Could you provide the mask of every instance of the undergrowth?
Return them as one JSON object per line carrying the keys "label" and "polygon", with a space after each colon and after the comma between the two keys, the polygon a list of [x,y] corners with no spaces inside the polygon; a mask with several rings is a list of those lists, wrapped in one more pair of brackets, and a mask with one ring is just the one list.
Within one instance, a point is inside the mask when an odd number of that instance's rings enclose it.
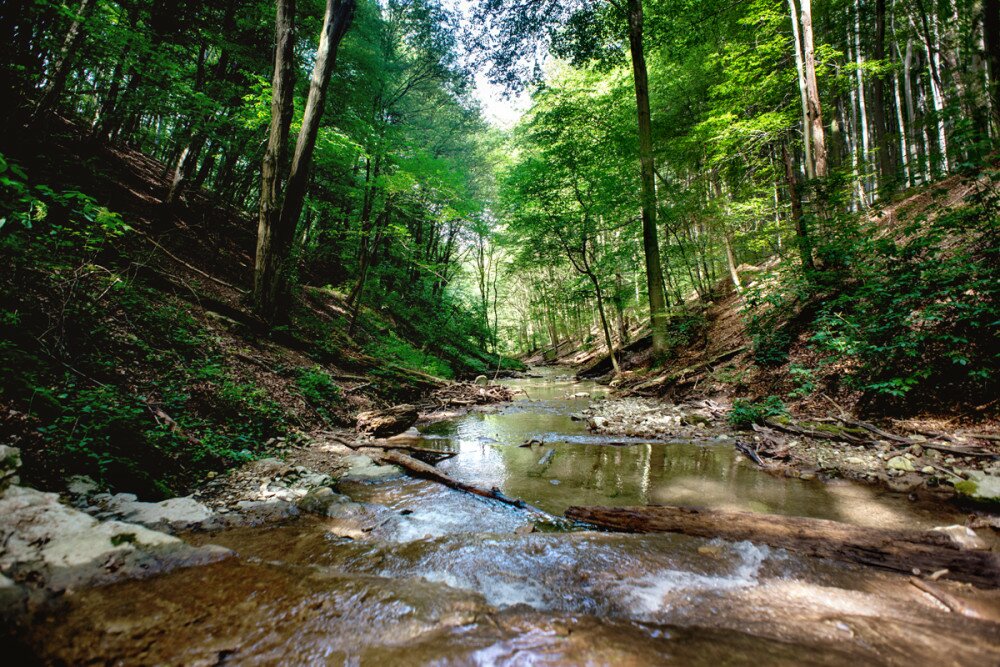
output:
{"label": "undergrowth", "polygon": [[[935,203],[906,223],[888,227],[884,221],[849,215],[833,216],[824,221],[822,240],[816,246],[818,269],[809,275],[788,268],[759,282],[747,292],[746,320],[757,365],[783,368],[796,341],[804,341],[818,359],[810,369],[795,363],[788,369],[796,386],[792,398],[807,396],[820,388],[819,376],[833,374],[847,389],[861,391],[865,405],[882,410],[902,411],[935,401],[970,403],[996,397],[1000,375],[1000,348],[996,344],[1000,318],[1000,214],[1000,171],[985,168],[969,177],[979,179],[973,195],[955,209]],[[942,197],[944,191],[931,191],[932,197]]]}

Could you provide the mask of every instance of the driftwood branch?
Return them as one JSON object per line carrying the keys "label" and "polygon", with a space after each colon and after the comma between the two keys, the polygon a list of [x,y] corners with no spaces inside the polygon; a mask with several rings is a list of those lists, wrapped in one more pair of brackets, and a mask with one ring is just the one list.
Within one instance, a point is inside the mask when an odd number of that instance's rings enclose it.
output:
{"label": "driftwood branch", "polygon": [[963,600],[955,596],[929,581],[915,577],[910,577],[910,584],[935,599],[946,607],[952,612],[973,618],[983,618],[980,614]]}
{"label": "driftwood branch", "polygon": [[745,512],[661,506],[622,508],[594,507],[572,507],[565,513],[568,518],[623,532],[670,532],[708,538],[720,538],[733,541],[747,540],[811,556],[859,564],[907,574],[916,569],[925,572],[948,570],[948,577],[990,588],[1000,588],[1000,555],[990,551],[963,549],[946,534],[938,531],[890,530],[862,527],[826,520]]}
{"label": "driftwood branch", "polygon": [[380,463],[398,465],[412,475],[440,483],[451,488],[506,504],[524,510],[548,521],[557,518],[519,499],[511,498],[502,493],[499,489],[495,488],[488,490],[455,479],[443,473],[432,466],[398,451],[390,450],[376,457]]}

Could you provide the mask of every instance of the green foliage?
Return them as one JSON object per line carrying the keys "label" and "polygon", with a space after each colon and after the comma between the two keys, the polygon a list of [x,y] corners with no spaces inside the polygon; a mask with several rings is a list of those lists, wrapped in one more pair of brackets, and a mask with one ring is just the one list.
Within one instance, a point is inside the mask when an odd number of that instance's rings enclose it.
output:
{"label": "green foliage", "polygon": [[744,399],[736,399],[728,415],[728,420],[731,425],[740,428],[747,428],[754,424],[762,424],[765,420],[788,415],[787,407],[779,397],[772,395],[756,402]]}
{"label": "green foliage", "polygon": [[127,233],[131,229],[118,214],[96,204],[93,198],[79,191],[71,190],[58,192],[46,185],[31,185],[25,171],[0,154],[0,234],[10,225],[0,239],[0,243],[14,246],[30,244],[39,252],[70,253],[74,255],[93,254],[109,242]]}
{"label": "green foliage", "polygon": [[298,369],[297,386],[302,395],[313,409],[328,423],[332,423],[336,421],[331,412],[332,407],[343,403],[343,392],[326,371],[319,367]]}
{"label": "green foliage", "polygon": [[671,347],[679,347],[691,345],[703,338],[708,322],[705,313],[701,308],[683,308],[670,313],[668,340]]}
{"label": "green foliage", "polygon": [[995,336],[1000,317],[1000,259],[997,240],[997,210],[992,202],[984,200],[951,210],[937,212],[930,221],[922,217],[900,230],[899,237],[887,237],[871,226],[851,230],[833,239],[828,254],[838,256],[837,271],[822,277],[837,291],[820,303],[811,344],[832,359],[850,359],[857,363],[850,378],[855,386],[872,393],[901,399],[917,388],[959,386],[980,394],[996,384],[1000,358]]}
{"label": "green foliage", "polygon": [[366,352],[377,359],[396,363],[406,368],[418,370],[433,376],[448,379],[454,378],[454,374],[450,366],[443,360],[425,351],[421,351],[408,342],[401,339],[395,334],[391,332],[386,332],[364,347]]}
{"label": "green foliage", "polygon": [[814,392],[816,388],[816,380],[814,370],[795,364],[791,364],[788,370],[790,376],[797,386],[789,395],[793,398],[802,398],[808,396]]}

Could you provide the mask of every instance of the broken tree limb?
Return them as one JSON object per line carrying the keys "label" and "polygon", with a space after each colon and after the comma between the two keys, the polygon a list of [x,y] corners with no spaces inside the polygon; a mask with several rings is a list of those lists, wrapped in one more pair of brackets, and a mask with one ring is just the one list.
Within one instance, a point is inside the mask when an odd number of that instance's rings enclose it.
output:
{"label": "broken tree limb", "polygon": [[990,551],[963,549],[945,533],[935,531],[889,530],[861,527],[828,520],[744,512],[662,506],[620,508],[598,507],[570,507],[566,513],[567,518],[623,532],[669,532],[707,538],[720,538],[732,541],[747,540],[811,556],[864,565],[911,575],[914,568],[929,572],[948,569],[950,578],[990,588],[1000,588],[1000,555]]}
{"label": "broken tree limb", "polygon": [[760,467],[765,467],[765,464],[753,447],[737,439],[734,444],[737,449]]}
{"label": "broken tree limb", "polygon": [[382,439],[368,441],[364,440],[352,440],[332,434],[325,434],[331,439],[352,449],[373,448],[387,450],[397,450],[410,452],[416,455],[434,459],[435,463],[455,457],[459,452],[445,451],[394,442],[390,440]]}
{"label": "broken tree limb", "polygon": [[440,483],[451,488],[482,497],[494,500],[529,512],[547,520],[558,519],[551,515],[520,500],[506,496],[499,489],[495,488],[488,490],[457,480],[441,472],[432,466],[398,451],[391,450],[377,456],[378,463],[398,465],[412,475]]}
{"label": "broken tree limb", "polygon": [[945,606],[952,612],[973,618],[982,618],[982,615],[974,609],[963,600],[955,596],[936,585],[914,576],[909,578],[910,584],[933,598]]}

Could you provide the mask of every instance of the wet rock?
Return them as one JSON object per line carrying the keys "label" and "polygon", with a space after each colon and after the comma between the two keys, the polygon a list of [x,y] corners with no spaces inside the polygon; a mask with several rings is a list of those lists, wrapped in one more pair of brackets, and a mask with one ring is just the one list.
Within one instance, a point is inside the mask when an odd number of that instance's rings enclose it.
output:
{"label": "wet rock", "polygon": [[980,550],[985,550],[989,549],[989,545],[983,540],[969,527],[958,525],[952,525],[948,526],[935,527],[930,530],[943,533],[949,536],[954,543],[965,549]]}
{"label": "wet rock", "polygon": [[401,476],[404,472],[395,465],[378,465],[369,457],[363,454],[356,454],[351,456],[345,457],[344,461],[349,467],[341,479],[345,481],[360,481],[369,482],[386,480]]}
{"label": "wet rock", "polygon": [[916,470],[911,460],[903,456],[896,456],[891,458],[887,461],[886,466],[889,470],[895,470],[903,472],[915,472]]}
{"label": "wet rock", "polygon": [[228,550],[213,546],[193,547],[173,536],[138,525],[115,520],[102,522],[87,514],[60,503],[57,494],[41,492],[30,488],[13,486],[0,498],[0,541],[5,547],[0,557],[0,572],[16,582],[29,582],[33,590],[51,592],[159,573],[178,567],[213,562],[231,554]]}
{"label": "wet rock", "polygon": [[936,470],[933,466],[928,465],[921,468],[921,472],[925,474],[933,474],[937,471]]}
{"label": "wet rock", "polygon": [[298,503],[299,509],[308,512],[318,514],[325,515],[330,505],[340,503],[350,502],[350,498],[344,495],[336,493],[330,487],[322,487],[309,491]]}
{"label": "wet rock", "polygon": [[174,498],[154,503],[138,501],[134,495],[121,493],[111,497],[102,504],[103,510],[120,519],[156,530],[174,533],[186,530],[211,529],[215,514],[209,507],[189,496]]}
{"label": "wet rock", "polygon": [[358,415],[356,428],[359,433],[381,438],[398,434],[405,431],[415,424],[418,418],[418,410],[414,405],[402,404],[387,409],[363,412]]}
{"label": "wet rock", "polygon": [[296,506],[286,501],[253,501],[246,500],[235,503],[235,511],[218,518],[217,521],[228,528],[243,527],[251,527],[283,522],[300,516]]}
{"label": "wet rock", "polygon": [[588,424],[591,429],[596,431],[600,431],[604,429],[608,426],[609,422],[607,418],[599,416],[595,416],[590,418]]}
{"label": "wet rock", "polygon": [[356,540],[367,539],[377,530],[389,531],[408,519],[400,516],[385,506],[370,503],[348,502],[330,502],[322,513],[327,519],[324,523],[324,528],[329,532],[336,535]]}

